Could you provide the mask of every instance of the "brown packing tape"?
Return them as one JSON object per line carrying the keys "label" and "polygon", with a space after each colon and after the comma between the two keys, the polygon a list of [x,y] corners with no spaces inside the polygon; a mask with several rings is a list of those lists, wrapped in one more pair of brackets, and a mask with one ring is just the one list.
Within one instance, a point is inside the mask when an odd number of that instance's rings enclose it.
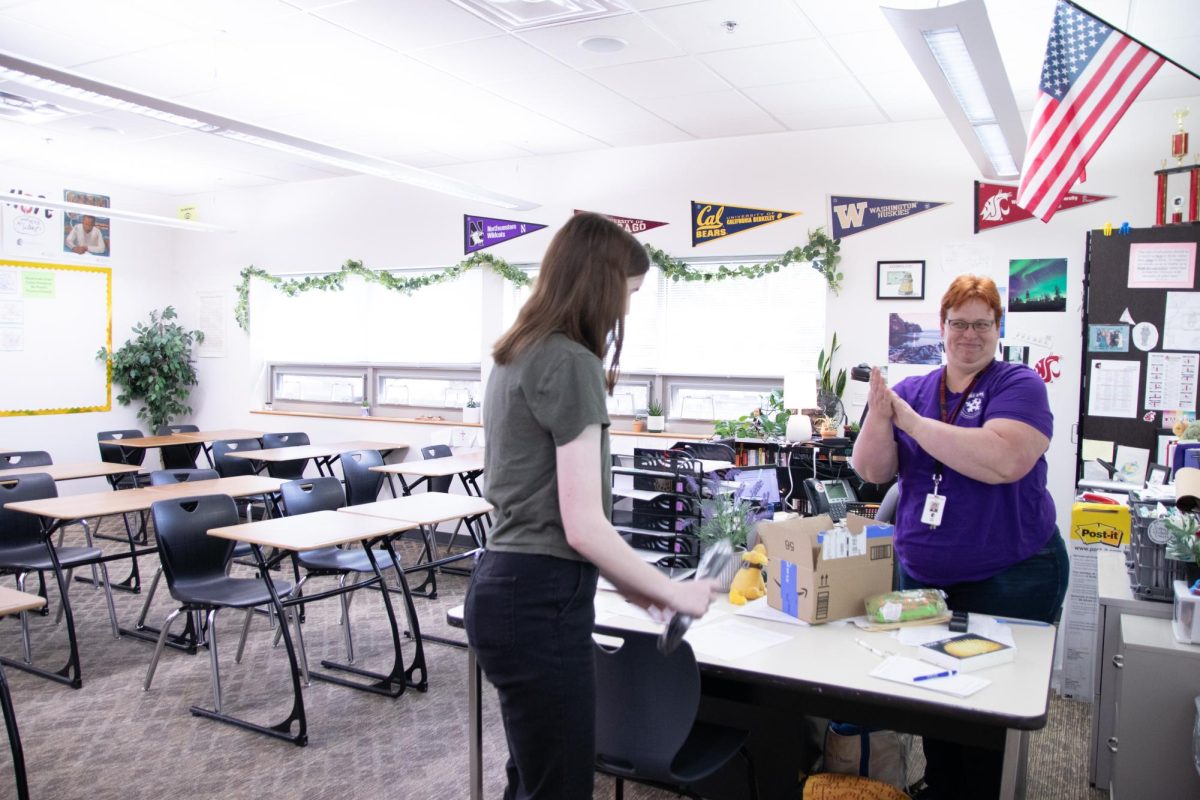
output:
{"label": "brown packing tape", "polygon": [[1190,513],[1200,508],[1200,468],[1180,468],[1176,473],[1174,484],[1176,495],[1176,506],[1179,510]]}

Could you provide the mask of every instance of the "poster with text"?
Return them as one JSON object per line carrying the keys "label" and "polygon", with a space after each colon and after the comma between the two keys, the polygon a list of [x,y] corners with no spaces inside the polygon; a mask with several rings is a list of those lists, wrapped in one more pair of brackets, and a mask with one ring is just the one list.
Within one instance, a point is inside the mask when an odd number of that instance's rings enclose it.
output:
{"label": "poster with text", "polygon": [[25,187],[9,187],[8,196],[0,207],[0,220],[3,226],[2,241],[4,255],[15,258],[40,261],[57,259],[62,250],[60,217],[63,212],[39,204],[37,200],[57,196],[58,190],[40,189]]}

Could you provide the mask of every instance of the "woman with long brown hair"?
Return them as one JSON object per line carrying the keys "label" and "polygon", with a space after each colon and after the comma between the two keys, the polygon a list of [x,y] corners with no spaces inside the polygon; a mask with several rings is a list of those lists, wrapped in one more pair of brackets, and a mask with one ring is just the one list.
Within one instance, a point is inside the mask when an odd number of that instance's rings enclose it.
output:
{"label": "woman with long brown hair", "polygon": [[[595,682],[592,635],[597,574],[603,574],[630,600],[642,606],[700,616],[709,608],[711,581],[673,582],[637,557],[611,525],[611,462],[605,397],[616,383],[629,298],[640,286],[650,265],[645,251],[632,235],[599,214],[580,214],[571,218],[551,241],[532,292],[512,328],[496,344],[483,409],[488,441],[485,458],[488,500],[497,508],[496,521],[467,593],[465,615],[468,638],[489,681],[498,689],[509,750],[505,799],[582,800],[593,796]],[[611,351],[606,375],[602,361]]]}

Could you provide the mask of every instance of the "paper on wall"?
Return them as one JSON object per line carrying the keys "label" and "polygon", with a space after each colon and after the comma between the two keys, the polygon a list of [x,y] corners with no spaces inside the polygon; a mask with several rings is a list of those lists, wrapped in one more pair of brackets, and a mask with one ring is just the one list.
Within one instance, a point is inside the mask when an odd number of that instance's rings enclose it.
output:
{"label": "paper on wall", "polygon": [[1200,351],[1200,293],[1192,292],[1167,292],[1165,316],[1162,334],[1162,346],[1164,350]]}
{"label": "paper on wall", "polygon": [[1196,406],[1196,385],[1200,354],[1194,353],[1168,353],[1156,352],[1147,354],[1147,375],[1144,408],[1162,410],[1175,409],[1194,410]]}
{"label": "paper on wall", "polygon": [[1092,416],[1127,418],[1136,418],[1138,410],[1138,389],[1141,366],[1139,362],[1102,359],[1092,359],[1088,384],[1089,395],[1088,414]]}
{"label": "paper on wall", "polygon": [[1150,452],[1148,448],[1140,448],[1118,445],[1116,455],[1114,479],[1140,486],[1144,484],[1146,471]]}
{"label": "paper on wall", "polygon": [[1100,459],[1111,461],[1113,456],[1114,448],[1114,442],[1084,438],[1081,443],[1080,458],[1085,461]]}

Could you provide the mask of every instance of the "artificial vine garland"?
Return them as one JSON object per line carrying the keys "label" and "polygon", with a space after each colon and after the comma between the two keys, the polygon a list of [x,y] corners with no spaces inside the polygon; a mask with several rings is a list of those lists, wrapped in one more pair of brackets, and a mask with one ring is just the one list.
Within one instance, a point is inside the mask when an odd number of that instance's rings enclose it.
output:
{"label": "artificial vine garland", "polygon": [[[241,270],[235,316],[239,328],[249,331],[249,290],[252,277],[263,280],[288,296],[311,290],[342,291],[346,278],[353,275],[388,289],[409,294],[419,289],[457,279],[468,270],[485,264],[507,281],[519,286],[527,285],[531,280],[525,272],[491,254],[479,252],[456,264],[440,271],[412,277],[399,277],[388,270],[369,270],[360,261],[348,260],[338,272],[298,279],[275,276],[252,265]],[[820,228],[809,232],[809,242],[806,246],[792,248],[778,258],[765,263],[731,268],[722,265],[715,270],[698,270],[650,245],[645,246],[651,261],[673,281],[711,281],[737,277],[757,279],[797,262],[811,262],[814,269],[822,273],[832,291],[840,291],[843,274],[835,269],[839,261],[839,241],[831,238]]]}

